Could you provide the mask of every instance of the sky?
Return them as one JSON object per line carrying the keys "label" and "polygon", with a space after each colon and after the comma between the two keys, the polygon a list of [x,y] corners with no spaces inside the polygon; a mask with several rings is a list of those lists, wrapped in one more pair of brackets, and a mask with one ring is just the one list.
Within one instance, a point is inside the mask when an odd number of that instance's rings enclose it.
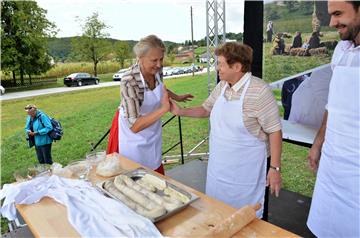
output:
{"label": "sky", "polygon": [[[47,19],[55,24],[59,30],[56,37],[68,37],[81,35],[82,31],[80,24],[76,19],[77,16],[84,23],[87,17],[91,16],[94,12],[98,12],[100,20],[110,27],[106,31],[112,38],[120,40],[137,40],[150,34],[155,34],[163,40],[176,42],[180,43],[191,39],[191,30],[190,9],[191,5],[193,9],[193,18],[194,40],[199,40],[206,36],[206,0],[36,0],[39,6],[47,11]],[[243,32],[243,16],[244,0],[226,0],[225,4],[226,32],[231,32],[236,33]]]}

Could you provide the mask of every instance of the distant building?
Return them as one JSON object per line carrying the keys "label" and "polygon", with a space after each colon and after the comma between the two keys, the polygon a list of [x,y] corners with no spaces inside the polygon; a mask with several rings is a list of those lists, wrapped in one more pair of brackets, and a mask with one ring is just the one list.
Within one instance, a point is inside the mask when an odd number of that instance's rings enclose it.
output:
{"label": "distant building", "polygon": [[[207,53],[205,53],[201,55],[198,57],[198,62],[201,63],[208,63],[208,60]],[[213,63],[214,59],[212,57],[210,62]]]}
{"label": "distant building", "polygon": [[201,54],[198,59],[199,63],[207,63],[208,62],[207,53],[203,53],[205,54]]}
{"label": "distant building", "polygon": [[275,1],[275,4],[279,6],[285,6],[285,2],[284,4],[285,1]]}
{"label": "distant building", "polygon": [[193,56],[193,52],[191,50],[187,50],[185,51],[184,51],[180,53],[179,53],[175,56],[175,60],[179,62],[185,63],[186,62],[192,62]]}

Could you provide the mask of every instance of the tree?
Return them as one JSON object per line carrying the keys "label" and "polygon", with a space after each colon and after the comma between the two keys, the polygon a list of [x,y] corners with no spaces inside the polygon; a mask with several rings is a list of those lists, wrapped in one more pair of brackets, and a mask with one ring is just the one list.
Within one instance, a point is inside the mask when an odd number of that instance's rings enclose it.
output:
{"label": "tree", "polygon": [[55,25],[46,19],[46,11],[38,6],[36,2],[32,1],[1,1],[1,51],[2,55],[1,60],[2,70],[5,72],[12,72],[13,82],[16,86],[16,73],[20,74],[21,85],[24,85],[24,75],[38,74],[46,71],[51,67],[50,58],[47,52],[47,39],[55,35],[56,34]]}
{"label": "tree", "polygon": [[296,1],[284,1],[284,3],[286,6],[289,12],[293,12],[297,10],[298,4],[298,2]]}
{"label": "tree", "polygon": [[268,20],[272,20],[273,21],[279,19],[280,17],[277,11],[275,10],[271,10],[270,12],[269,10],[268,19]]}
{"label": "tree", "polygon": [[125,60],[129,58],[131,55],[131,50],[129,44],[125,41],[119,41],[114,44],[115,57],[116,61],[120,63],[122,69],[123,67],[124,69],[124,64]]}
{"label": "tree", "polygon": [[[300,1],[299,4],[299,12],[303,14],[301,15],[311,15],[313,12],[313,6],[314,2],[312,1]],[[326,5],[326,2],[325,3]],[[327,11],[327,8],[326,9]]]}
{"label": "tree", "polygon": [[106,39],[110,35],[104,31],[109,27],[106,24],[98,19],[99,17],[98,13],[94,12],[90,17],[87,17],[84,26],[82,26],[83,32],[81,36],[77,37],[72,40],[72,46],[74,53],[83,59],[92,61],[94,65],[93,68],[93,74],[97,77],[97,67],[98,63],[106,57],[110,53],[111,49],[111,42]]}
{"label": "tree", "polygon": [[171,65],[172,65],[175,59],[175,54],[173,53],[169,53],[167,56],[168,61],[170,64]]}

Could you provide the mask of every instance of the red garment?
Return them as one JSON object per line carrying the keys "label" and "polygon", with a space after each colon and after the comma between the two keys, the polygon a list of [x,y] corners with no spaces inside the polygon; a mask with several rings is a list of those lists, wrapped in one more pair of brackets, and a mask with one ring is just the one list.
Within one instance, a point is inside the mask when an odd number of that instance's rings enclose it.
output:
{"label": "red garment", "polygon": [[165,175],[165,173],[164,168],[162,163],[160,166],[160,167],[155,170],[153,170],[163,175]]}
{"label": "red garment", "polygon": [[114,153],[115,152],[119,153],[119,147],[118,149],[119,143],[118,135],[119,131],[118,124],[119,114],[119,110],[117,110],[113,119],[108,140],[107,153],[108,154]]}
{"label": "red garment", "polygon": [[[115,152],[119,153],[119,146],[118,148],[119,142],[118,136],[119,130],[118,124],[119,114],[119,110],[117,110],[113,119],[108,140],[107,153],[108,154],[114,153]],[[155,170],[153,170],[163,175],[165,175],[163,164],[161,164],[160,167]]]}

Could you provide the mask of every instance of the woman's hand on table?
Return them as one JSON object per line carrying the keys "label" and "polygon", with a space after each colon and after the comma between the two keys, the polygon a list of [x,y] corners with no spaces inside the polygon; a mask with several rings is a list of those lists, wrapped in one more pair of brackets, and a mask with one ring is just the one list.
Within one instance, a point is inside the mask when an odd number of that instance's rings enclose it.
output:
{"label": "woman's hand on table", "polygon": [[281,174],[280,171],[276,171],[276,170],[270,168],[268,173],[267,176],[266,186],[269,186],[271,194],[274,194],[275,192],[275,196],[278,197],[282,184]]}

